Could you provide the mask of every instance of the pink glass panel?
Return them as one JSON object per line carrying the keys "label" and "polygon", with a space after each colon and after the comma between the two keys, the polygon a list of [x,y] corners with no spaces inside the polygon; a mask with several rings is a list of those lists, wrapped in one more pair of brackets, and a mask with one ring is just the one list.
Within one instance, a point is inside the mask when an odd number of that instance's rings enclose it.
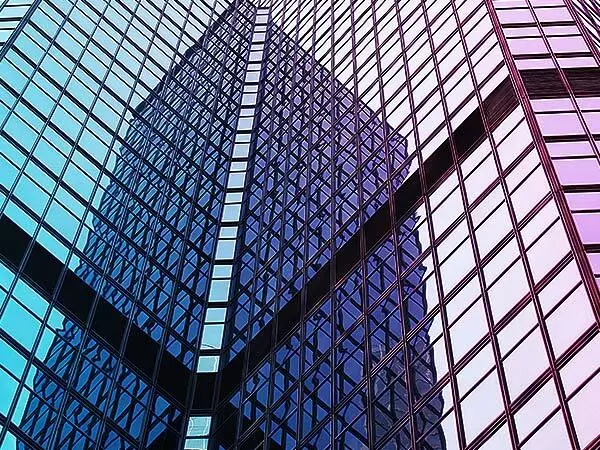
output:
{"label": "pink glass panel", "polygon": [[595,322],[588,295],[583,285],[579,285],[579,287],[562,302],[558,307],[546,320],[547,329],[554,352],[556,356],[560,356]]}
{"label": "pink glass panel", "polygon": [[580,159],[574,159],[554,160],[554,165],[558,175],[559,179],[563,185],[570,185],[593,184],[600,182],[600,166],[595,158],[584,158]]}
{"label": "pink glass panel", "polygon": [[[559,410],[548,422],[547,422],[522,446],[522,450],[561,450],[571,448],[568,439],[568,435],[563,417]],[[506,448],[511,448],[507,446]]]}
{"label": "pink glass panel", "polygon": [[600,253],[589,253],[588,255],[588,259],[593,270],[594,274],[600,274]]}
{"label": "pink glass panel", "polygon": [[592,57],[559,57],[558,60],[559,66],[563,68],[588,67],[597,67],[596,60]]}
{"label": "pink glass panel", "polygon": [[558,405],[558,399],[555,386],[551,379],[515,414],[515,421],[519,437],[523,438],[530,434]]}
{"label": "pink glass panel", "polygon": [[527,1],[525,0],[494,0],[494,4],[505,9],[512,8],[514,9],[527,7]]}
{"label": "pink glass panel", "polygon": [[504,24],[513,23],[530,23],[534,22],[533,17],[529,9],[511,9],[507,10],[497,10],[498,15],[500,22]]}
{"label": "pink glass panel", "polygon": [[585,52],[589,51],[588,47],[582,37],[578,36],[565,36],[561,37],[553,37],[549,38],[550,45],[553,51],[559,53],[566,53]]}
{"label": "pink glass panel", "polygon": [[509,39],[508,42],[510,50],[514,54],[543,54],[548,53],[548,49],[545,44],[542,38],[522,38],[518,39]]}
{"label": "pink glass panel", "polygon": [[536,69],[541,69],[554,68],[554,62],[550,59],[528,59],[526,60],[517,60],[516,65],[519,70]]}
{"label": "pink glass panel", "polygon": [[592,110],[600,110],[600,97],[582,97],[584,98],[579,97],[581,98],[576,98],[576,101],[578,105],[581,109],[585,111]]}
{"label": "pink glass panel", "polygon": [[546,35],[550,36],[571,35],[575,34],[579,34],[579,31],[577,27],[573,25],[560,25],[558,26],[548,26],[544,27]]}
{"label": "pink glass panel", "polygon": [[600,213],[578,213],[574,215],[575,222],[581,238],[584,244],[595,244],[600,243]]}
{"label": "pink glass panel", "polygon": [[535,99],[531,102],[533,106],[535,112],[550,112],[565,111],[569,111],[573,110],[573,105],[570,99],[566,98],[559,98],[555,99]]}
{"label": "pink glass panel", "polygon": [[536,6],[563,6],[564,4],[564,0],[531,0],[531,4],[535,7]]}
{"label": "pink glass panel", "polygon": [[579,156],[593,156],[594,154],[593,150],[589,142],[585,141],[579,142],[568,142],[548,143],[547,146],[549,152],[552,157]]}
{"label": "pink glass panel", "polygon": [[551,22],[568,21],[572,21],[572,18],[567,9],[563,7],[545,8],[535,8],[536,15],[541,22]]}
{"label": "pink glass panel", "polygon": [[[596,375],[593,379],[588,382],[583,389],[576,394],[569,402],[570,409],[580,445],[583,448],[592,442],[598,436],[598,425],[600,422],[600,375]],[[593,445],[590,449],[599,447]]]}
{"label": "pink glass panel", "polygon": [[593,374],[600,365],[600,336],[597,335],[587,344],[581,349],[577,353],[560,371],[566,395],[569,396],[588,378]]}
{"label": "pink glass panel", "polygon": [[590,132],[595,134],[600,133],[600,112],[595,111],[597,112],[585,112],[583,113],[585,121],[590,130]]}
{"label": "pink glass panel", "polygon": [[542,132],[546,136],[568,135],[577,134],[584,134],[583,128],[579,119],[575,113],[560,113],[556,114],[540,114],[536,115],[539,124]]}
{"label": "pink glass panel", "polygon": [[595,210],[600,210],[600,192],[593,192],[589,193],[586,192],[582,193],[567,193],[566,196],[569,206],[572,211]]}
{"label": "pink glass panel", "polygon": [[508,28],[504,29],[504,33],[506,37],[510,38],[511,37],[533,37],[540,36],[539,28],[532,26],[531,27],[515,28]]}

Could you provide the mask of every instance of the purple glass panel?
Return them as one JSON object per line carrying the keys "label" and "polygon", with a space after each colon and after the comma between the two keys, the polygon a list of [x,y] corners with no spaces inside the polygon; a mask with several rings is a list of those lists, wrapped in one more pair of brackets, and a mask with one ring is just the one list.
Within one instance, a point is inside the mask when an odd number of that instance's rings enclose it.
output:
{"label": "purple glass panel", "polygon": [[584,244],[596,244],[600,243],[600,213],[590,213],[586,214],[580,213],[574,215],[575,222],[581,238]]}
{"label": "purple glass panel", "polygon": [[594,210],[600,210],[600,192],[584,192],[582,193],[567,193],[566,195],[567,201],[571,210],[573,211]]}
{"label": "purple glass panel", "polygon": [[554,166],[557,172],[559,179],[563,185],[570,185],[593,184],[600,182],[600,166],[595,158],[582,158],[578,159],[568,159],[554,160]]}
{"label": "purple glass panel", "polygon": [[588,255],[588,259],[593,270],[594,274],[599,275],[600,273],[600,253],[589,253]]}

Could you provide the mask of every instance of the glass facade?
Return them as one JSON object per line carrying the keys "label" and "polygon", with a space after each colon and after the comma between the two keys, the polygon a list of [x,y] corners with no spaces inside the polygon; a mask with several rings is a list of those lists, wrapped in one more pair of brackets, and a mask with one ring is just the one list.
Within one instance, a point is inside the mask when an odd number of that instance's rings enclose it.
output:
{"label": "glass facade", "polygon": [[0,449],[486,449],[596,449],[600,444],[600,14],[597,3],[584,0],[407,0],[304,2],[298,0],[247,2],[112,0],[0,0]]}

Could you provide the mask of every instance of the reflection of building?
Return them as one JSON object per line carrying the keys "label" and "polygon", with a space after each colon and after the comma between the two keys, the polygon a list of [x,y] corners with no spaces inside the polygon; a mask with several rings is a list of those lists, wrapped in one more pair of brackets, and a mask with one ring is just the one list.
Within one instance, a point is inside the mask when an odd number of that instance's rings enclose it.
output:
{"label": "reflection of building", "polygon": [[[80,125],[52,113],[37,92],[61,84],[59,66],[28,64],[38,53],[26,46],[44,41],[36,25],[38,2],[0,51],[0,64],[31,68],[38,91],[1,80],[0,117],[21,117],[22,126],[0,118],[2,157],[12,165],[0,175],[0,200],[9,199],[0,219],[0,284],[7,295],[0,307],[0,343],[14,351],[8,362],[0,359],[0,448],[18,441],[18,448],[255,449],[418,449],[595,448],[600,430],[587,419],[597,408],[598,363],[582,364],[600,352],[598,336],[598,207],[599,55],[585,31],[586,1],[466,2],[382,2],[274,3],[267,8],[239,2],[223,13],[135,111],[123,140],[117,128],[122,115],[89,106],[84,83],[66,88],[61,105]],[[100,137],[109,130],[120,144],[114,169],[93,154]],[[63,170],[24,130],[27,123],[47,129],[39,133],[68,163]],[[69,18],[51,48],[76,53]],[[120,53],[105,89],[113,93],[126,73]],[[167,47],[195,41],[183,31],[163,40]],[[58,226],[67,215],[88,231]],[[28,334],[10,326],[17,316]],[[93,84],[92,70],[76,75]]]}
{"label": "reflection of building", "polygon": [[[186,403],[186,380],[195,368],[197,342],[206,292],[210,255],[215,246],[217,218],[222,207],[226,172],[224,168],[232,149],[233,132],[241,91],[239,74],[247,62],[241,53],[247,51],[248,43],[241,40],[231,45],[240,55],[220,45],[231,30],[231,24],[223,23],[212,28],[196,46],[188,51],[180,65],[167,76],[153,94],[139,107],[94,220],[79,266],[75,271],[101,298],[93,319],[98,324],[98,333],[109,345],[95,337],[85,337],[79,325],[66,320],[50,348],[45,364],[52,377],[46,372],[38,372],[33,383],[33,391],[20,426],[42,448],[88,448],[94,441],[102,448],[162,447],[169,448],[175,441],[164,441],[165,432],[179,434]],[[168,364],[174,364],[187,377],[168,384],[182,384],[182,392],[164,392]],[[241,38],[249,33],[243,21],[235,21]],[[81,362],[64,355],[79,352]],[[128,353],[141,354],[136,363]],[[154,345],[153,352],[148,353],[148,345]],[[62,375],[62,384],[53,379]]]}
{"label": "reflection of building", "polygon": [[[233,285],[231,324],[225,343],[225,361],[217,377],[223,401],[214,414],[215,443],[237,442],[240,448],[251,448],[267,436],[272,448],[289,448],[319,437],[322,430],[349,448],[371,448],[384,433],[397,434],[393,428],[408,417],[406,380],[414,384],[414,399],[429,391],[436,381],[425,326],[415,339],[425,353],[401,378],[393,366],[403,363],[405,351],[401,342],[409,315],[420,324],[427,309],[422,279],[425,268],[414,268],[402,288],[410,297],[400,297],[397,274],[414,263],[420,253],[419,236],[415,233],[404,242],[384,235],[389,224],[384,214],[391,194],[390,179],[400,184],[408,172],[406,141],[358,100],[304,50],[272,24],[266,36],[253,151],[246,190],[249,205],[243,217]],[[443,438],[436,424],[443,404],[438,395],[430,403],[430,412],[420,418],[434,448],[443,448]],[[367,229],[378,236],[363,251],[359,248],[365,223],[372,223]],[[345,280],[331,292],[331,269],[343,275]],[[352,253],[342,261],[337,257],[343,249]],[[365,273],[355,266],[362,259],[367,268]],[[417,220],[412,216],[405,220],[408,228]],[[246,357],[251,358],[245,369],[240,363]],[[399,442],[394,448],[409,448],[408,444]],[[374,369],[385,357],[390,362]],[[335,436],[335,428],[347,427]]]}
{"label": "reflection of building", "polygon": [[[253,337],[269,322],[314,273],[330,263],[332,253],[357,236],[361,225],[388,201],[390,171],[400,183],[407,172],[405,142],[291,40],[270,26],[254,84],[248,84],[247,52],[256,49],[253,25],[249,6],[243,6],[223,16],[200,43],[188,51],[182,64],[165,78],[153,96],[140,106],[93,222],[94,229],[87,240],[81,265],[75,272],[119,314],[160,344],[159,352],[168,352],[193,371],[195,348],[203,317],[207,331],[214,307],[203,313],[213,268],[210,262],[217,236],[222,234],[225,196],[237,193],[228,185],[228,166],[238,162],[233,143],[247,135],[251,150],[239,228],[238,251],[233,262],[232,297],[226,341],[229,358],[234,359],[244,340]],[[400,345],[405,314],[420,322],[426,309],[424,286],[419,286],[425,268],[417,268],[406,280],[406,294],[416,288],[402,313],[398,288],[394,288],[396,244],[390,239],[372,253],[370,278],[355,274],[354,289],[367,289],[368,305],[378,305],[372,314],[366,314],[367,304],[354,304],[351,310],[329,301],[315,308],[314,319],[291,318],[303,327],[319,326],[318,334],[298,343],[303,389],[318,389],[310,408],[302,413],[302,437],[320,422],[342,420],[331,413],[334,407],[360,412],[364,422],[355,423],[346,440],[367,447],[374,438],[367,435],[366,417],[378,424],[376,434],[383,434],[407,416],[407,382],[413,383],[416,399],[436,382],[429,354],[397,380],[396,364],[403,364],[404,352]],[[89,343],[85,345],[86,369],[77,371],[71,381],[85,401],[63,407],[63,392],[47,374],[39,371],[21,427],[43,447],[53,440],[71,448],[84,448],[96,439],[93,431],[104,419],[116,442],[124,431],[129,441],[149,444],[167,428],[164,421],[148,426],[154,389],[160,389],[160,379],[151,383],[118,361],[118,354]],[[64,354],[80,344],[80,327],[67,323],[55,339],[45,363],[52,373],[64,369]],[[367,354],[367,341],[348,334],[348,347],[340,347],[338,358],[348,358],[342,371],[332,372],[324,355],[333,351],[331,339],[356,325],[375,329]],[[235,128],[239,115],[247,111],[247,86],[256,86],[255,127],[243,133]],[[409,237],[400,267],[407,268],[418,256],[418,234]],[[350,386],[373,383],[373,401],[362,398],[350,401]],[[254,400],[241,409],[248,426],[253,426],[261,405]],[[367,367],[394,353],[390,367],[368,376]],[[321,398],[322,386],[334,383],[348,384],[330,399]],[[43,405],[68,412],[74,427],[66,427]],[[436,397],[430,404],[434,415],[422,416],[430,428],[436,422],[442,400]],[[264,404],[299,402],[290,392]],[[417,336],[418,348],[427,348],[427,328]],[[225,49],[220,42],[233,33],[238,38]],[[179,412],[165,421],[172,426],[180,425]],[[288,382],[274,380],[272,389],[282,389]],[[309,376],[313,364],[321,365],[318,373]],[[327,323],[334,308],[336,321]],[[438,431],[434,438],[442,448]],[[360,362],[354,351],[364,354]],[[205,352],[214,353],[214,343]]]}
{"label": "reflection of building", "polygon": [[[84,250],[86,258],[75,272],[131,323],[160,343],[161,351],[169,352],[191,369],[211,273],[210,255],[214,248],[227,184],[228,166],[241,132],[235,132],[242,92],[247,65],[245,53],[253,45],[249,6],[239,7],[244,14],[227,13],[199,44],[187,52],[185,61],[162,82],[155,95],[143,104],[121,150],[112,181],[102,199]],[[290,39],[274,29],[269,29],[257,78],[256,126],[246,134],[252,149],[248,165],[249,180],[243,192],[244,203],[235,262],[227,350],[233,359],[244,340],[257,334],[257,324],[267,324],[314,272],[331,262],[331,254],[359,233],[360,224],[387,202],[389,170],[401,182],[408,168],[402,164],[407,153],[403,139],[360,103]],[[415,385],[415,396],[435,384],[435,371],[428,355],[398,380],[395,366],[405,358],[399,345],[404,328],[398,288],[391,290],[396,270],[394,241],[389,240],[371,256],[372,273],[368,281],[357,273],[354,282],[367,288],[370,306],[380,303],[370,316],[360,302],[349,309],[327,303],[316,309],[314,320],[321,326],[318,336],[304,338],[299,362],[306,366],[297,376],[306,377],[310,366],[332,350],[331,338],[354,326],[378,327],[371,340],[371,357],[366,352],[366,341],[347,336],[354,349],[342,347],[338,357],[347,358],[343,371],[321,372],[301,381],[305,389],[335,382],[356,386],[372,379],[374,402],[363,398],[349,406],[346,388],[341,388],[334,401],[315,396],[311,409],[302,414],[304,436],[320,421],[335,422],[331,407],[359,408],[364,419],[372,417],[382,435],[407,415],[407,378]],[[66,407],[83,434],[93,434],[93,424],[106,415],[108,423],[129,434],[128,439],[144,439],[151,446],[151,435],[164,433],[164,421],[148,430],[145,416],[151,408],[152,384],[125,367],[119,368],[117,355],[86,343],[87,368],[78,372],[72,381],[88,403]],[[34,384],[37,397],[31,398],[21,426],[44,447],[56,431],[49,423],[57,420],[61,445],[71,448],[85,447],[88,438],[78,438],[42,407],[46,403],[59,410],[64,397],[45,373],[38,373]],[[72,338],[82,332],[74,323],[61,329],[44,363],[55,373],[64,365],[64,353],[80,343]],[[407,278],[406,293],[415,288],[406,307],[413,320],[420,321],[426,309],[421,267]],[[366,375],[366,366],[394,353],[389,374]],[[370,446],[365,424],[355,423],[347,441]],[[419,239],[415,233],[407,242],[413,252],[403,252],[402,267],[406,268],[418,257]],[[226,50],[219,42],[234,32],[238,39]],[[278,403],[298,402],[293,395],[282,393]],[[426,328],[418,336],[419,348],[428,343]],[[431,427],[437,419],[436,414],[422,417]],[[257,412],[244,413],[249,427]],[[332,306],[336,311],[334,323],[327,324]],[[288,381],[274,382],[272,389],[282,389]],[[360,362],[354,353],[357,349],[368,358]],[[177,413],[168,424],[175,427],[180,421]],[[251,401],[242,411],[261,407]],[[431,403],[434,410],[441,408],[441,399]],[[299,317],[293,319],[304,326],[311,326]],[[205,80],[219,80],[219,84],[211,85]],[[218,79],[226,66],[225,78]],[[214,344],[206,352],[214,353]]]}
{"label": "reflection of building", "polygon": [[[195,369],[197,339],[205,316],[207,331],[213,307],[204,312],[212,272],[211,256],[223,228],[222,211],[230,192],[227,167],[237,162],[235,142],[247,135],[251,150],[239,230],[238,251],[233,262],[232,297],[226,341],[229,358],[234,359],[244,340],[257,335],[259,323],[265,326],[315,272],[330,263],[332,252],[357,236],[361,225],[388,201],[390,170],[400,183],[407,172],[404,140],[360,103],[290,39],[269,26],[255,84],[242,84],[249,74],[247,53],[255,48],[250,6],[242,6],[222,17],[201,42],[188,51],[183,62],[163,80],[153,96],[141,105],[128,133],[110,183],[96,213],[80,265],[75,272],[106,302],[113,317],[122,317],[124,334],[130,325],[159,343],[158,352],[168,352],[191,371]],[[66,320],[54,341],[45,362],[48,371],[64,376],[83,399],[74,400],[46,371],[37,373],[21,426],[42,448],[56,443],[69,448],[85,448],[94,442],[149,446],[170,427],[180,427],[187,395],[180,406],[161,395],[161,377],[151,382],[134,367],[119,363],[119,353],[83,336],[80,326]],[[353,282],[368,289],[369,306],[381,302],[370,316],[364,304],[353,304],[353,310],[328,303],[316,308],[315,319],[292,318],[304,327],[314,320],[321,325],[317,336],[303,338],[300,377],[308,376],[310,366],[332,350],[331,338],[356,325],[378,328],[372,337],[370,357],[364,339],[347,336],[350,347],[341,347],[337,357],[347,358],[343,371],[322,371],[302,381],[304,389],[340,382],[346,385],[330,400],[315,396],[311,409],[302,414],[304,436],[320,421],[335,422],[332,407],[359,408],[364,419],[371,416],[383,434],[407,415],[407,379],[415,385],[415,396],[435,384],[435,371],[428,355],[410,370],[411,375],[396,380],[395,365],[404,360],[404,351],[398,346],[404,329],[398,288],[392,289],[396,270],[394,241],[389,240],[372,255],[370,281],[357,273]],[[406,293],[416,286],[406,312],[418,322],[426,309],[424,286],[419,286],[424,268],[418,268],[407,280]],[[256,126],[244,134],[235,127],[248,102],[243,98],[249,85],[257,87]],[[347,389],[372,381],[374,400],[356,399],[350,407]],[[366,364],[373,364],[394,353],[390,374],[367,375]],[[408,239],[401,266],[407,268],[418,256],[418,234]],[[365,423],[355,423],[347,442],[370,446]],[[251,401],[242,410],[249,427],[258,413],[245,410],[261,407]],[[69,366],[67,355],[80,349],[84,363]],[[299,401],[288,392],[271,401],[290,403]],[[418,336],[419,346],[428,344],[426,328]],[[159,420],[158,408],[171,408],[173,412]],[[431,427],[437,419],[434,413],[422,418]],[[220,42],[233,34],[237,38],[224,48]],[[334,323],[327,324],[331,307],[336,310]],[[272,389],[281,389],[288,381],[274,381]],[[440,398],[430,403],[434,411],[442,407]],[[68,415],[69,422],[56,416],[52,409]],[[214,343],[204,353],[214,354]],[[353,352],[364,353],[362,362]]]}

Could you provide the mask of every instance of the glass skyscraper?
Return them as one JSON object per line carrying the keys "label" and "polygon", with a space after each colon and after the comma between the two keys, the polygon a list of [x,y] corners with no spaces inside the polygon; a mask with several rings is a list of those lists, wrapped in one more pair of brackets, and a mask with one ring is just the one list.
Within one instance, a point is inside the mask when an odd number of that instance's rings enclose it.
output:
{"label": "glass skyscraper", "polygon": [[301,1],[107,0],[0,0],[0,449],[432,449],[597,449],[600,439],[600,8],[590,0],[405,0],[306,2]]}

